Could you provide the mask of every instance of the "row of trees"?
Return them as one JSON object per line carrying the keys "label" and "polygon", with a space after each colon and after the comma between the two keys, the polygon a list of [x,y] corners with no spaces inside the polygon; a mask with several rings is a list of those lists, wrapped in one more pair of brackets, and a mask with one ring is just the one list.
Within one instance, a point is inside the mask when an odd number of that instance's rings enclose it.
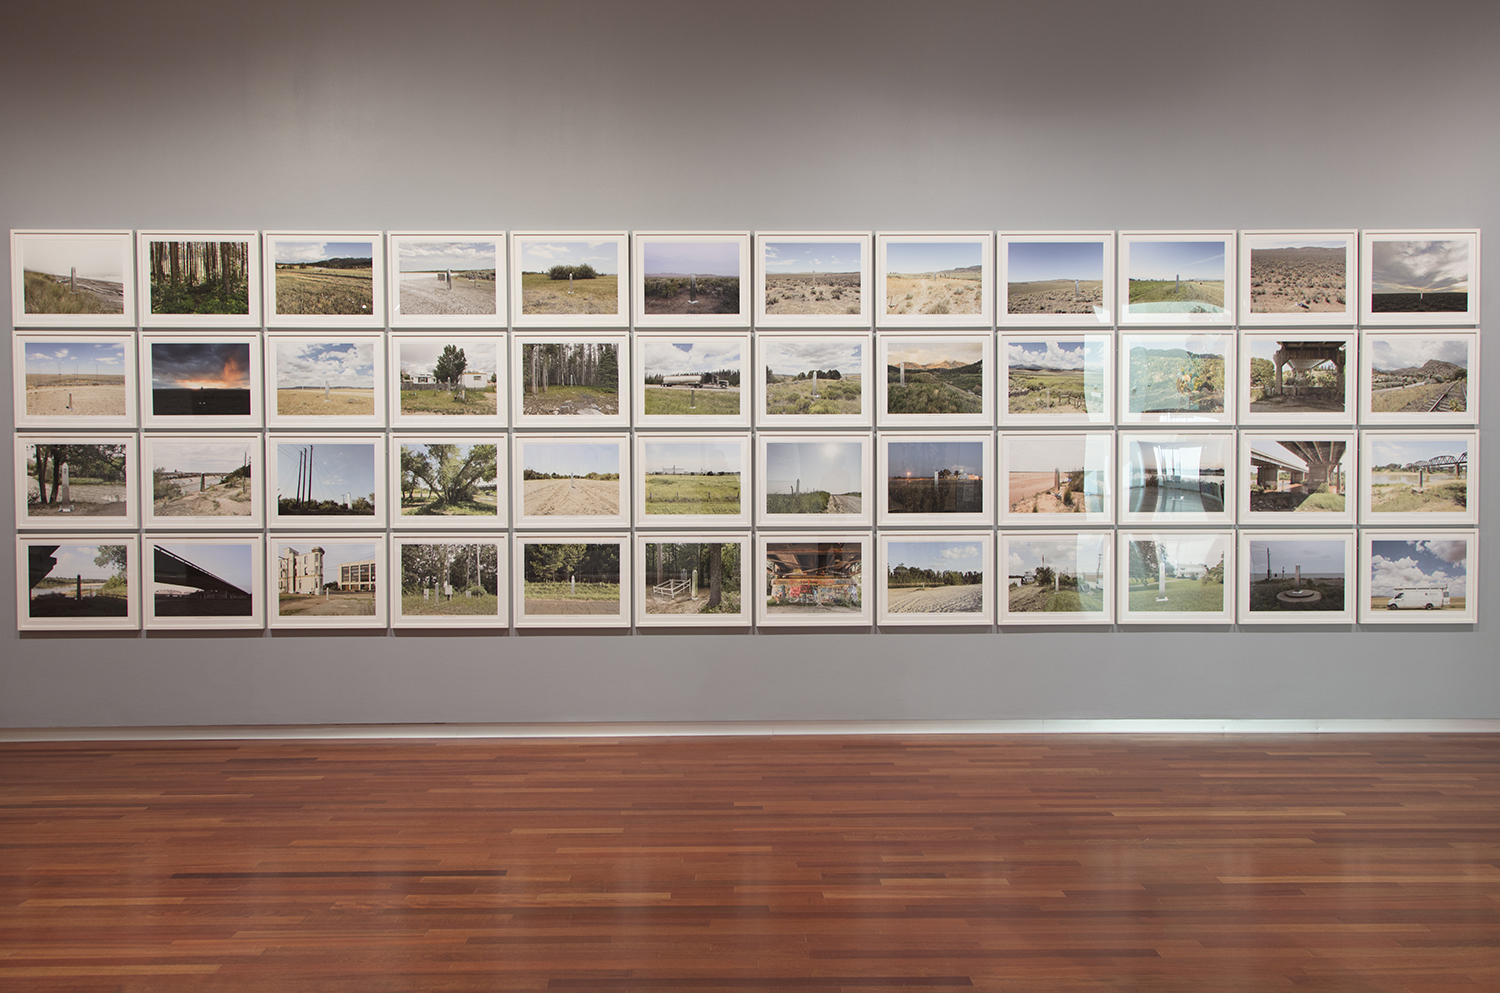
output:
{"label": "row of trees", "polygon": [[616,481],[620,478],[619,473],[602,473],[595,471],[582,475],[552,472],[550,473],[540,472],[527,468],[523,468],[523,480],[574,479]]}
{"label": "row of trees", "polygon": [[446,583],[455,592],[469,591],[478,594],[498,595],[498,549],[492,544],[422,544],[401,545],[402,593],[419,593],[425,588],[443,589]]}
{"label": "row of trees", "polygon": [[542,393],[552,386],[578,386],[617,391],[619,375],[618,346],[607,343],[541,343],[522,345],[523,391],[529,393]]}
{"label": "row of trees", "polygon": [[692,574],[695,569],[708,590],[708,600],[704,609],[710,612],[719,607],[724,593],[736,593],[740,592],[741,548],[740,543],[676,543],[658,542],[646,545],[648,574],[653,576],[652,585]]}
{"label": "row of trees", "polygon": [[564,280],[569,278],[584,279],[590,279],[597,278],[599,274],[591,265],[586,263],[577,265],[558,264],[551,267],[546,273],[551,280]]}
{"label": "row of trees", "polygon": [[526,581],[539,582],[566,582],[572,577],[579,582],[620,584],[620,549],[618,544],[612,543],[591,544],[571,542],[555,544],[529,543],[524,544],[524,573]]}
{"label": "row of trees", "polygon": [[248,275],[249,247],[248,242],[172,242],[152,241],[148,249],[151,289],[151,308],[153,313],[248,314]]}
{"label": "row of trees", "polygon": [[[1163,571],[1167,578],[1176,578],[1177,567],[1171,562],[1166,547],[1154,541],[1134,541],[1129,544],[1129,571],[1131,584],[1148,585],[1156,582]],[[1224,584],[1224,560],[1223,555],[1215,566],[1208,568],[1199,581],[1205,584]]]}
{"label": "row of trees", "polygon": [[[62,478],[62,466],[66,464],[69,469],[69,484],[86,481],[105,483],[125,483],[127,476],[126,450],[124,444],[88,444],[66,445],[34,445],[32,458],[28,460],[28,471],[37,480],[39,504],[48,506],[55,505],[58,501]],[[47,483],[50,474],[50,491]]]}
{"label": "row of trees", "polygon": [[467,446],[455,444],[428,444],[424,454],[406,445],[402,446],[399,459],[403,503],[414,499],[418,482],[422,483],[433,495],[438,506],[460,505],[472,501],[480,483],[497,479],[498,447],[492,444],[476,444]]}
{"label": "row of trees", "polygon": [[[738,370],[720,369],[722,370],[708,371],[700,373],[700,382],[706,385],[714,385],[721,379],[733,386],[740,386],[740,374]],[[643,377],[643,383],[647,385],[664,385],[665,374],[658,373]]]}
{"label": "row of trees", "polygon": [[839,380],[843,378],[839,370],[835,369],[799,372],[794,376],[777,375],[768,367],[766,371],[766,381],[768,385],[773,384],[780,379],[785,379],[793,381],[803,381],[811,379],[815,376],[820,380]]}
{"label": "row of trees", "polygon": [[894,587],[947,585],[945,586],[977,585],[982,583],[983,573],[976,571],[935,570],[899,564],[888,568],[888,585]]}

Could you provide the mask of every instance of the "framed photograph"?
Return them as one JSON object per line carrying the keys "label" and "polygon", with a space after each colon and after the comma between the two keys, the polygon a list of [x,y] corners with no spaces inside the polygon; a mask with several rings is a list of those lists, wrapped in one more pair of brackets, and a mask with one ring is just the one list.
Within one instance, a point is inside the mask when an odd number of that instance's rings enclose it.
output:
{"label": "framed photograph", "polygon": [[628,327],[630,315],[628,303],[628,235],[622,231],[608,232],[512,232],[511,239],[512,325],[517,328],[564,327]]}
{"label": "framed photograph", "polygon": [[133,259],[133,233],[128,230],[11,230],[12,300],[13,328],[133,328],[137,322]]}
{"label": "framed photograph", "polygon": [[771,434],[758,434],[757,524],[773,526],[807,526],[829,528],[871,525],[873,514],[866,492],[871,469],[871,436],[867,433],[839,435]]}
{"label": "framed photograph", "polygon": [[876,327],[884,328],[992,328],[994,324],[994,235],[990,232],[958,232],[950,233],[876,233],[877,293]]}
{"label": "framed photograph", "polygon": [[384,629],[387,625],[387,597],[382,585],[388,562],[387,538],[382,534],[337,536],[271,536],[268,545],[268,589],[276,597],[268,618],[270,628],[345,628]]}
{"label": "framed photograph", "polygon": [[1114,336],[1110,334],[1041,335],[1024,332],[1010,332],[999,335],[1001,391],[1005,398],[998,411],[1001,425],[1065,426],[1090,424],[1111,425],[1114,421]]}
{"label": "framed photograph", "polygon": [[868,594],[866,564],[871,564],[872,537],[869,531],[842,533],[759,533],[756,539],[757,556],[762,572],[758,625],[765,627],[808,626],[870,626],[874,615]]}
{"label": "framed photograph", "polygon": [[1479,502],[1479,436],[1477,432],[1366,432],[1361,435],[1360,471],[1361,487],[1360,505],[1362,523],[1369,525],[1477,525]]}
{"label": "framed photograph", "polygon": [[1212,334],[1172,333],[1121,333],[1120,338],[1120,424],[1234,424],[1235,411],[1235,335],[1231,332]]}
{"label": "framed photograph", "polygon": [[135,340],[133,334],[60,335],[17,332],[13,334],[14,410],[15,427],[96,428],[133,429],[136,425],[136,375]]}
{"label": "framed photograph", "polygon": [[1175,524],[1207,526],[1228,526],[1234,523],[1235,436],[1233,432],[1123,432],[1119,433],[1120,504],[1117,521],[1122,525],[1152,525]]}
{"label": "framed photograph", "polygon": [[1355,324],[1357,295],[1355,289],[1357,231],[1348,230],[1290,231],[1261,230],[1241,232],[1239,250],[1240,272],[1239,322],[1241,326],[1346,326]]}
{"label": "framed photograph", "polygon": [[993,433],[914,434],[882,433],[878,440],[879,452],[878,479],[884,481],[878,492],[878,520],[881,525],[903,526],[944,525],[951,527],[993,524]]}
{"label": "framed photograph", "polygon": [[350,434],[334,435],[271,435],[267,442],[267,474],[268,524],[272,527],[302,527],[330,529],[385,528],[387,521],[387,492],[385,476],[386,436],[382,434]]}
{"label": "framed photograph", "polygon": [[1474,331],[1423,330],[1363,331],[1360,349],[1361,423],[1376,425],[1443,425],[1476,423],[1480,380],[1479,335]]}
{"label": "framed photograph", "polygon": [[1355,334],[1351,332],[1244,332],[1240,336],[1240,422],[1246,425],[1275,423],[1353,425],[1355,418]]}
{"label": "framed photograph", "polygon": [[1241,431],[1239,441],[1240,465],[1240,524],[1249,525],[1338,527],[1355,525],[1353,489],[1357,485],[1355,436],[1353,432],[1325,432],[1291,429],[1279,431]]}
{"label": "framed photograph", "polygon": [[1227,531],[1118,531],[1118,585],[1120,592],[1117,620],[1119,624],[1228,624],[1234,621],[1236,604],[1233,596],[1234,568],[1234,532]]}
{"label": "framed photograph", "polygon": [[134,533],[86,536],[62,535],[23,535],[15,537],[16,559],[17,625],[19,631],[137,630],[141,627],[139,583],[139,539]]}
{"label": "framed photograph", "polygon": [[390,327],[443,329],[502,328],[506,326],[506,293],[503,232],[440,233],[391,232],[386,236],[390,270],[388,307]]}
{"label": "framed photograph", "polygon": [[633,243],[634,323],[637,328],[674,327],[700,329],[748,329],[753,307],[741,291],[750,287],[750,236],[748,232],[636,232]]}
{"label": "framed photograph", "polygon": [[385,427],[385,360],[383,336],[354,334],[334,336],[271,332],[266,335],[267,427]]}
{"label": "framed photograph", "polygon": [[1001,432],[999,436],[999,478],[1005,489],[999,522],[1001,526],[1036,525],[1055,527],[1066,524],[1082,526],[1113,524],[1115,517],[1114,482],[1114,432],[1105,431],[1079,432]]}
{"label": "framed photograph", "polygon": [[637,427],[750,427],[750,380],[741,378],[750,374],[750,335],[700,335],[639,333],[635,337],[635,423]]}
{"label": "framed photograph", "polygon": [[994,422],[989,385],[993,336],[896,336],[880,334],[877,343],[883,375],[878,376],[877,423],[892,426],[991,426]]}
{"label": "framed photograph", "polygon": [[16,527],[25,529],[78,530],[130,529],[139,526],[136,434],[54,434],[26,433],[15,436]]}
{"label": "framed photograph", "polygon": [[751,445],[749,432],[735,435],[635,435],[635,514],[637,526],[697,527],[746,526],[750,524],[749,468]]}
{"label": "framed photograph", "polygon": [[384,328],[385,272],[381,232],[265,232],[263,236],[265,324],[273,328]]}
{"label": "framed photograph", "polygon": [[764,427],[817,426],[821,427],[869,426],[874,402],[865,386],[870,382],[871,346],[869,335],[817,336],[778,336],[758,335],[757,422]]}
{"label": "framed photograph", "polygon": [[622,433],[595,435],[519,435],[515,436],[512,477],[515,524],[519,527],[629,527],[630,519],[628,507],[629,485],[629,435]]}
{"label": "framed photograph", "polygon": [[[138,291],[141,303],[140,324],[147,328],[257,328],[261,327],[261,278],[260,239],[258,231],[217,232],[139,231],[136,239]],[[146,624],[152,626],[149,609]]]}
{"label": "framed photograph", "polygon": [[1112,532],[1040,531],[1024,533],[1000,533],[999,562],[1007,572],[1007,596],[1001,601],[998,622],[1002,625],[1061,625],[1113,623],[1115,594],[1112,588],[1114,536]]}
{"label": "framed photograph", "polygon": [[1324,531],[1239,531],[1239,568],[1237,620],[1239,624],[1352,624],[1355,619],[1355,532],[1351,530]]}
{"label": "framed photograph", "polygon": [[514,562],[514,627],[582,628],[586,627],[629,628],[631,621],[630,575],[631,538],[627,533],[573,534],[529,534],[516,536]]}
{"label": "framed photograph", "polygon": [[1120,324],[1138,326],[1198,325],[1203,326],[1234,324],[1235,274],[1235,231],[1153,231],[1119,232],[1119,291],[1122,302]]}
{"label": "framed photograph", "polygon": [[626,334],[551,336],[517,334],[512,336],[512,386],[513,424],[518,427],[573,428],[629,427],[629,340]]}
{"label": "framed photograph", "polygon": [[393,581],[390,585],[390,615],[392,627],[421,628],[508,628],[509,607],[508,584],[509,573],[508,540],[502,536],[425,535],[420,537],[400,536],[391,539]]}
{"label": "framed photograph", "polygon": [[261,528],[264,524],[262,465],[262,435],[255,433],[224,435],[170,435],[146,433],[141,440],[142,478],[142,515],[144,528],[171,528],[216,529]]}
{"label": "framed photograph", "polygon": [[1473,624],[1478,621],[1478,596],[1474,587],[1479,578],[1477,531],[1407,530],[1391,531],[1360,531],[1364,575],[1359,604],[1360,624],[1400,623]]}
{"label": "framed photograph", "polygon": [[203,536],[147,535],[145,539],[145,568],[149,570],[148,595],[143,606],[145,629],[213,630],[260,629],[265,627],[264,593],[264,543],[260,534]]}
{"label": "framed photograph", "polygon": [[867,232],[842,232],[834,233],[756,233],[755,242],[757,259],[756,274],[755,320],[757,328],[868,328],[872,325],[871,286],[871,235]]}
{"label": "framed photograph", "polygon": [[1115,235],[1113,231],[1086,232],[1001,232],[998,237],[998,284],[1004,293],[997,320],[1000,327],[1064,327],[1112,329],[1115,315]]}
{"label": "framed photograph", "polygon": [[1480,238],[1478,229],[1458,229],[1441,231],[1367,230],[1362,232],[1360,263],[1361,324],[1369,325],[1407,326],[1424,325],[1475,325],[1479,323]]}
{"label": "framed photograph", "polygon": [[390,419],[393,427],[440,426],[447,428],[480,428],[503,427],[508,419],[506,354],[507,350],[505,335],[437,336],[426,334],[402,335],[392,334],[389,339],[389,367],[397,400]]}
{"label": "framed photograph", "polygon": [[881,532],[880,539],[882,571],[878,594],[878,623],[882,625],[990,625],[994,620],[993,533],[988,531],[968,532]]}
{"label": "framed photograph", "polygon": [[209,335],[142,335],[140,345],[142,426],[177,430],[203,428],[225,430],[263,426],[262,357],[259,333]]}
{"label": "framed photograph", "polygon": [[642,627],[748,627],[752,622],[752,599],[754,551],[748,532],[712,533],[674,533],[635,536],[636,625]]}
{"label": "framed photograph", "polygon": [[507,488],[501,481],[506,479],[507,446],[504,434],[446,436],[425,434],[393,434],[390,439],[391,521],[392,527],[504,530],[508,521]]}

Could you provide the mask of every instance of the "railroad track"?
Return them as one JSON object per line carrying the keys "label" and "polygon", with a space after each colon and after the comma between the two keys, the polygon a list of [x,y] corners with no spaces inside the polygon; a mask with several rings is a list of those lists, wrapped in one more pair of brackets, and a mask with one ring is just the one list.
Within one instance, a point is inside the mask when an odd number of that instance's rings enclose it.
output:
{"label": "railroad track", "polygon": [[1461,379],[1453,382],[1440,394],[1421,407],[1422,412],[1427,413],[1452,411],[1466,409],[1466,380]]}

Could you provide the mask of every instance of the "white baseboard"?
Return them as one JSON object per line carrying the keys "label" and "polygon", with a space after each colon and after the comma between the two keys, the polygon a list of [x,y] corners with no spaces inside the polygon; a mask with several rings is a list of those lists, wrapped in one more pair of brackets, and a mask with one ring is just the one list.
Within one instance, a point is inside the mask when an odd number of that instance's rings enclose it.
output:
{"label": "white baseboard", "polygon": [[1195,735],[1308,734],[1500,734],[1500,719],[1072,719],[1060,720],[847,721],[542,723],[520,724],[265,725],[193,727],[30,728],[0,729],[0,742],[218,740],[532,738],[567,737],[615,738],[661,736],[905,735],[973,734],[978,735],[1078,734]]}

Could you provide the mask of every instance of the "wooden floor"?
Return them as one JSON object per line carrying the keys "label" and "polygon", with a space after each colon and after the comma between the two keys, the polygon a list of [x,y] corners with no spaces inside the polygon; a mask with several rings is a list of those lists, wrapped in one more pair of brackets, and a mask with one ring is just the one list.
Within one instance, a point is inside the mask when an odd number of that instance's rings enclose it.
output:
{"label": "wooden floor", "polygon": [[1182,991],[1500,991],[1500,736],[1258,736],[1238,737],[1043,736],[813,737],[0,745],[0,989],[31,993],[180,991],[797,990]]}

